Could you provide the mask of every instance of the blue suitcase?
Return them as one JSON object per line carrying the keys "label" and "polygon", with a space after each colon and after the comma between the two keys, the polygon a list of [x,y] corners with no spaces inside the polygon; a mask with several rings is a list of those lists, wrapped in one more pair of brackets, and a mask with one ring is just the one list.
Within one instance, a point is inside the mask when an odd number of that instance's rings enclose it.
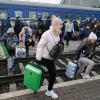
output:
{"label": "blue suitcase", "polygon": [[77,74],[78,69],[78,65],[74,63],[71,61],[70,62],[69,60],[68,65],[66,69],[66,72],[65,73],[67,77],[71,79],[75,79]]}

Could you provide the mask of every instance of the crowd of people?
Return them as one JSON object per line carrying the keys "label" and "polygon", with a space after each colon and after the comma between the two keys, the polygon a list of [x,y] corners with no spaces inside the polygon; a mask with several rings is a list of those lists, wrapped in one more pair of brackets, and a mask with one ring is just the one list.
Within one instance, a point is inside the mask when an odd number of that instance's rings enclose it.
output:
{"label": "crowd of people", "polygon": [[[20,19],[20,17],[18,17],[14,20],[15,19],[11,20],[9,16],[6,20],[1,19],[0,22],[0,38],[2,38],[9,29],[9,28],[13,28],[14,31],[13,31],[15,34],[18,40],[18,41],[15,42],[18,43],[21,41],[19,39],[22,34],[24,31],[25,29],[25,33],[30,33],[29,34],[30,36],[29,38],[28,34],[26,34],[25,38],[26,37],[25,41],[29,40],[27,39],[34,36],[36,37],[34,39],[38,41],[39,41],[43,33],[44,32],[49,29],[49,28],[51,25],[51,17],[48,17],[46,21],[44,21],[39,17],[37,21],[35,22],[37,23],[31,23],[31,21],[28,23],[25,22],[24,24]],[[99,39],[100,35],[100,21],[98,20],[76,20],[68,19],[65,21],[63,21],[62,34],[60,34],[61,39],[66,40],[66,44],[68,47],[69,43],[69,40],[76,39],[83,39],[89,36],[90,33],[92,32],[96,33],[96,34]],[[25,43],[26,45],[27,47],[27,43]]]}
{"label": "crowd of people", "polygon": [[[62,34],[61,35],[64,23],[61,19],[56,17],[57,16],[52,16],[51,25],[49,29],[50,30],[45,31],[42,36],[37,46],[36,57],[37,63],[42,65],[46,67],[48,70],[49,76],[48,83],[48,87],[46,92],[45,93],[46,95],[51,97],[52,98],[56,99],[58,98],[58,94],[53,90],[54,83],[56,78],[56,72],[55,63],[55,59],[51,57],[50,52],[50,51],[54,49],[52,48],[56,45],[55,44],[59,43],[60,40],[64,40],[61,38],[64,38]],[[90,73],[95,64],[93,60],[92,59],[95,53],[96,43],[97,39],[97,35],[94,33],[98,31],[93,29],[97,28],[94,25],[90,31],[89,25],[88,28],[85,28],[89,30],[87,33],[85,32],[86,35],[85,35],[84,39],[76,51],[75,62],[77,59],[77,67],[78,65],[77,74],[78,74],[84,71],[85,66],[86,68],[85,73],[83,73],[83,78],[91,80]],[[80,28],[79,27],[77,22],[75,20],[74,23],[72,21],[68,21],[65,25],[65,30],[63,30],[65,33],[64,35],[66,36],[67,34],[67,46],[68,44],[70,39],[75,38],[76,38],[75,35],[78,34],[78,36],[83,35],[80,32]],[[81,31],[85,31],[85,30],[84,27]]]}
{"label": "crowd of people", "polygon": [[[58,98],[58,96],[53,90],[53,86],[55,81],[56,75],[56,71],[54,59],[51,58],[49,54],[49,52],[54,46],[56,44],[60,41],[62,41],[62,43],[65,39],[67,47],[69,45],[69,41],[73,39],[74,40],[80,40],[84,39],[80,45],[76,52],[77,56],[76,55],[75,60],[78,60],[79,71],[77,72],[79,73],[83,71],[85,66],[87,66],[86,70],[83,76],[83,78],[88,79],[90,79],[90,75],[89,75],[95,63],[94,62],[92,59],[93,56],[95,52],[97,38],[98,40],[100,37],[100,21],[98,20],[77,20],[73,20],[69,19],[65,21],[63,21],[59,18],[53,15],[52,17],[48,17],[45,23],[40,19],[42,18],[38,18],[36,26],[33,28],[31,24],[30,23],[26,23],[24,26],[19,19],[19,17],[18,16],[16,20],[10,20],[10,18],[9,16],[5,22],[4,23],[1,19],[0,24],[0,40],[4,42],[5,46],[6,46],[10,56],[10,61],[12,60],[13,62],[13,57],[15,54],[16,45],[22,42],[25,44],[26,50],[26,54],[28,57],[29,53],[29,46],[33,46],[34,48],[35,42],[33,41],[38,41],[38,43],[36,53],[36,57],[37,63],[44,65],[48,69],[49,77],[49,84],[46,93],[47,96],[51,96],[53,98]],[[32,37],[35,36],[35,38]],[[8,61],[9,63],[9,58]],[[36,31],[33,31],[34,30]]]}

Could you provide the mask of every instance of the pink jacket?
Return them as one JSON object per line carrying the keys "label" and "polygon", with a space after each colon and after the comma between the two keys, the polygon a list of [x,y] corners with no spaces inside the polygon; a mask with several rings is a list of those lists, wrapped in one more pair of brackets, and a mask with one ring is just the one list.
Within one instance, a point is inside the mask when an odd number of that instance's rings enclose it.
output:
{"label": "pink jacket", "polygon": [[[55,35],[52,31],[52,26],[48,31],[44,32],[37,46],[36,55],[36,59],[40,61],[43,57],[44,58],[52,60],[53,59],[49,56],[49,52],[54,46],[57,42],[58,44],[58,40],[59,42],[60,40],[59,34],[55,33],[58,35]],[[48,49],[47,50],[47,48],[48,48]],[[49,51],[48,50],[49,48]]]}
{"label": "pink jacket", "polygon": [[19,40],[22,40],[22,42],[25,42],[25,28],[27,28],[29,32],[30,36],[32,36],[32,29],[30,27],[24,26],[26,27],[23,27],[21,32],[19,34]]}

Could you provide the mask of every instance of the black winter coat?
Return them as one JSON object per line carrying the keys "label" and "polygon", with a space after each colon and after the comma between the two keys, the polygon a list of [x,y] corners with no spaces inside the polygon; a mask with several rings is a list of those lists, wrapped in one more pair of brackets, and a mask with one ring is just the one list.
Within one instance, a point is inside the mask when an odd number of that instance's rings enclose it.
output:
{"label": "black winter coat", "polygon": [[77,54],[75,58],[75,59],[79,59],[81,57],[85,57],[91,59],[92,59],[95,53],[96,43],[96,41],[91,48],[88,48],[87,43],[87,39],[84,39],[81,43],[76,51],[76,55]]}

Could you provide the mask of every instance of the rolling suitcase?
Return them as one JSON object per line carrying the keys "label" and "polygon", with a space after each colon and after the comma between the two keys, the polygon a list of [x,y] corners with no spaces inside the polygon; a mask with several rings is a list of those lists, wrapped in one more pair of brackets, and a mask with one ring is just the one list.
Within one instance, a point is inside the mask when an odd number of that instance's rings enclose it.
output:
{"label": "rolling suitcase", "polygon": [[70,62],[69,60],[68,65],[66,69],[66,72],[65,73],[67,77],[71,79],[75,79],[77,74],[78,69],[79,69],[77,64],[76,64],[71,61]]}
{"label": "rolling suitcase", "polygon": [[24,77],[24,85],[28,88],[34,91],[35,92],[37,92],[39,89],[44,79],[44,70],[42,65],[37,65],[39,64],[30,63],[32,64],[28,64],[25,66]]}

